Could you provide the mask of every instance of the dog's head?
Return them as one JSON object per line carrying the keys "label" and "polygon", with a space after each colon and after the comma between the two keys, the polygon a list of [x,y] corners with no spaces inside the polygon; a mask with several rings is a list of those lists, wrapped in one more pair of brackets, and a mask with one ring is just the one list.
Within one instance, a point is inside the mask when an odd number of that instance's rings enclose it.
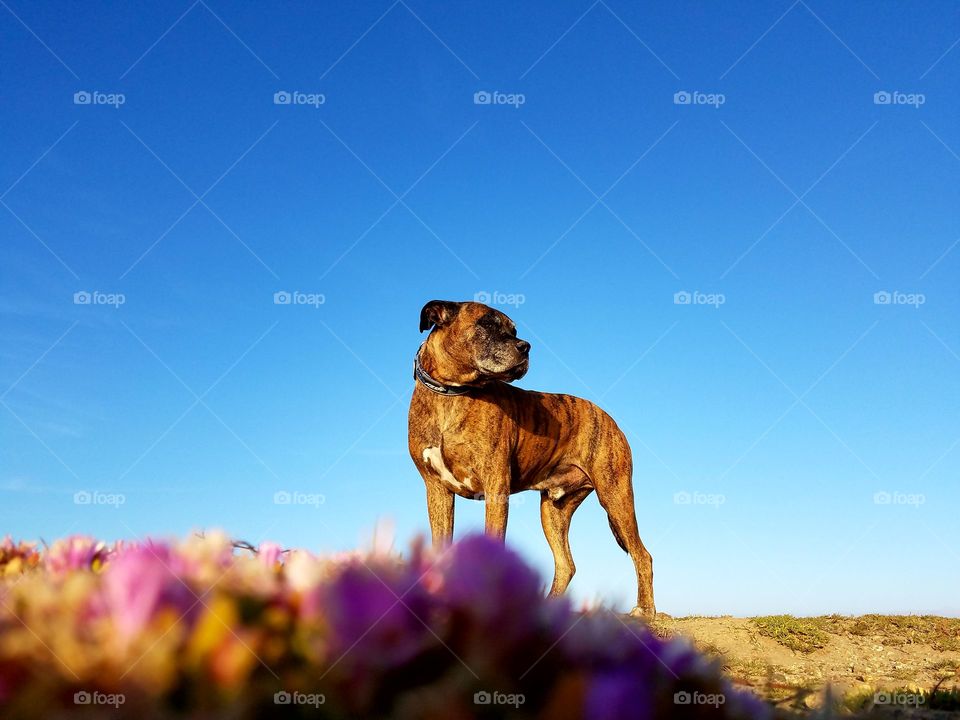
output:
{"label": "dog's head", "polygon": [[428,347],[438,364],[440,373],[448,380],[462,384],[481,383],[498,380],[508,382],[521,378],[528,371],[530,343],[517,338],[516,325],[503,313],[478,302],[456,302],[432,300],[422,308],[420,316],[420,332],[434,328],[427,339]]}

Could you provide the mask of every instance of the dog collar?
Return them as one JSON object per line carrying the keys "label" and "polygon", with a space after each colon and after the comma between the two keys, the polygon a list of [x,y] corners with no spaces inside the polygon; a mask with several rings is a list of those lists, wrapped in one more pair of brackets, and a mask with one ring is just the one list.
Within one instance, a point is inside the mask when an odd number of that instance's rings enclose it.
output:
{"label": "dog collar", "polygon": [[424,370],[420,362],[420,353],[422,349],[422,345],[415,355],[414,370],[414,375],[416,379],[428,389],[435,393],[443,395],[462,395],[467,393],[472,389],[468,386],[458,386],[446,385],[435,379]]}

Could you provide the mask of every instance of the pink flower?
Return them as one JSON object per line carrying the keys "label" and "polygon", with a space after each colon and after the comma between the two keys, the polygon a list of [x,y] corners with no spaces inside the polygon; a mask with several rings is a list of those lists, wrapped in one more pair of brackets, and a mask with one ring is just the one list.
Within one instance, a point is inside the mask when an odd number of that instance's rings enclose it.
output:
{"label": "pink flower", "polygon": [[258,557],[265,567],[271,569],[275,567],[276,563],[280,560],[282,549],[280,545],[274,542],[267,541],[260,544],[258,551]]}
{"label": "pink flower", "polygon": [[194,593],[177,576],[171,568],[171,549],[166,545],[148,544],[129,549],[110,563],[104,578],[104,589],[108,608],[123,639],[128,640],[145,628],[161,607],[172,607],[180,614],[200,605]]}
{"label": "pink flower", "polygon": [[109,551],[104,543],[87,536],[73,536],[57,541],[50,547],[45,556],[45,564],[47,569],[54,573],[63,573],[74,570],[82,570],[97,569],[109,555]]}

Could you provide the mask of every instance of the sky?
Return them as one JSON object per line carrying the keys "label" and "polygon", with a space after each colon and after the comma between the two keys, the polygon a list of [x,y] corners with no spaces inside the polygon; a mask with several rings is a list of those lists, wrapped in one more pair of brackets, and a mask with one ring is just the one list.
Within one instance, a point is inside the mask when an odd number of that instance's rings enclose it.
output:
{"label": "sky", "polygon": [[[406,452],[406,424],[420,307],[430,299],[485,300],[510,315],[533,350],[524,388],[575,394],[597,402],[616,419],[632,444],[637,515],[642,538],[654,557],[657,609],[676,615],[893,612],[959,615],[960,504],[960,192],[960,12],[955,3],[762,3],[491,2],[233,3],[32,3],[0,1],[0,239],[0,534],[48,541],[77,532],[114,540],[222,528],[237,538],[327,552],[369,544],[374,532],[393,534],[400,549],[428,529],[423,483]],[[628,609],[636,596],[633,569],[592,496],[573,517],[574,599]],[[511,502],[508,541],[551,579],[553,563],[540,526],[537,494],[524,492]],[[482,503],[457,500],[456,535],[483,529]]]}

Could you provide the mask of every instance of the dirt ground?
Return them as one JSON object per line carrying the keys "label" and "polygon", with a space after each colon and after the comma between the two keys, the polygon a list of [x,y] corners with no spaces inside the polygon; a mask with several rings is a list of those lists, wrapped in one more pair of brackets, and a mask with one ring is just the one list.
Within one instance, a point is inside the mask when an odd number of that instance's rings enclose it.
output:
{"label": "dirt ground", "polygon": [[[960,718],[960,619],[925,616],[888,616],[870,615],[858,617],[829,616],[814,618],[779,616],[760,618],[710,617],[672,618],[660,615],[652,626],[662,636],[683,636],[692,640],[700,649],[716,657],[737,685],[747,686],[788,713],[810,714],[830,709],[832,714],[863,717]],[[825,690],[829,685],[832,698],[825,700]]]}

